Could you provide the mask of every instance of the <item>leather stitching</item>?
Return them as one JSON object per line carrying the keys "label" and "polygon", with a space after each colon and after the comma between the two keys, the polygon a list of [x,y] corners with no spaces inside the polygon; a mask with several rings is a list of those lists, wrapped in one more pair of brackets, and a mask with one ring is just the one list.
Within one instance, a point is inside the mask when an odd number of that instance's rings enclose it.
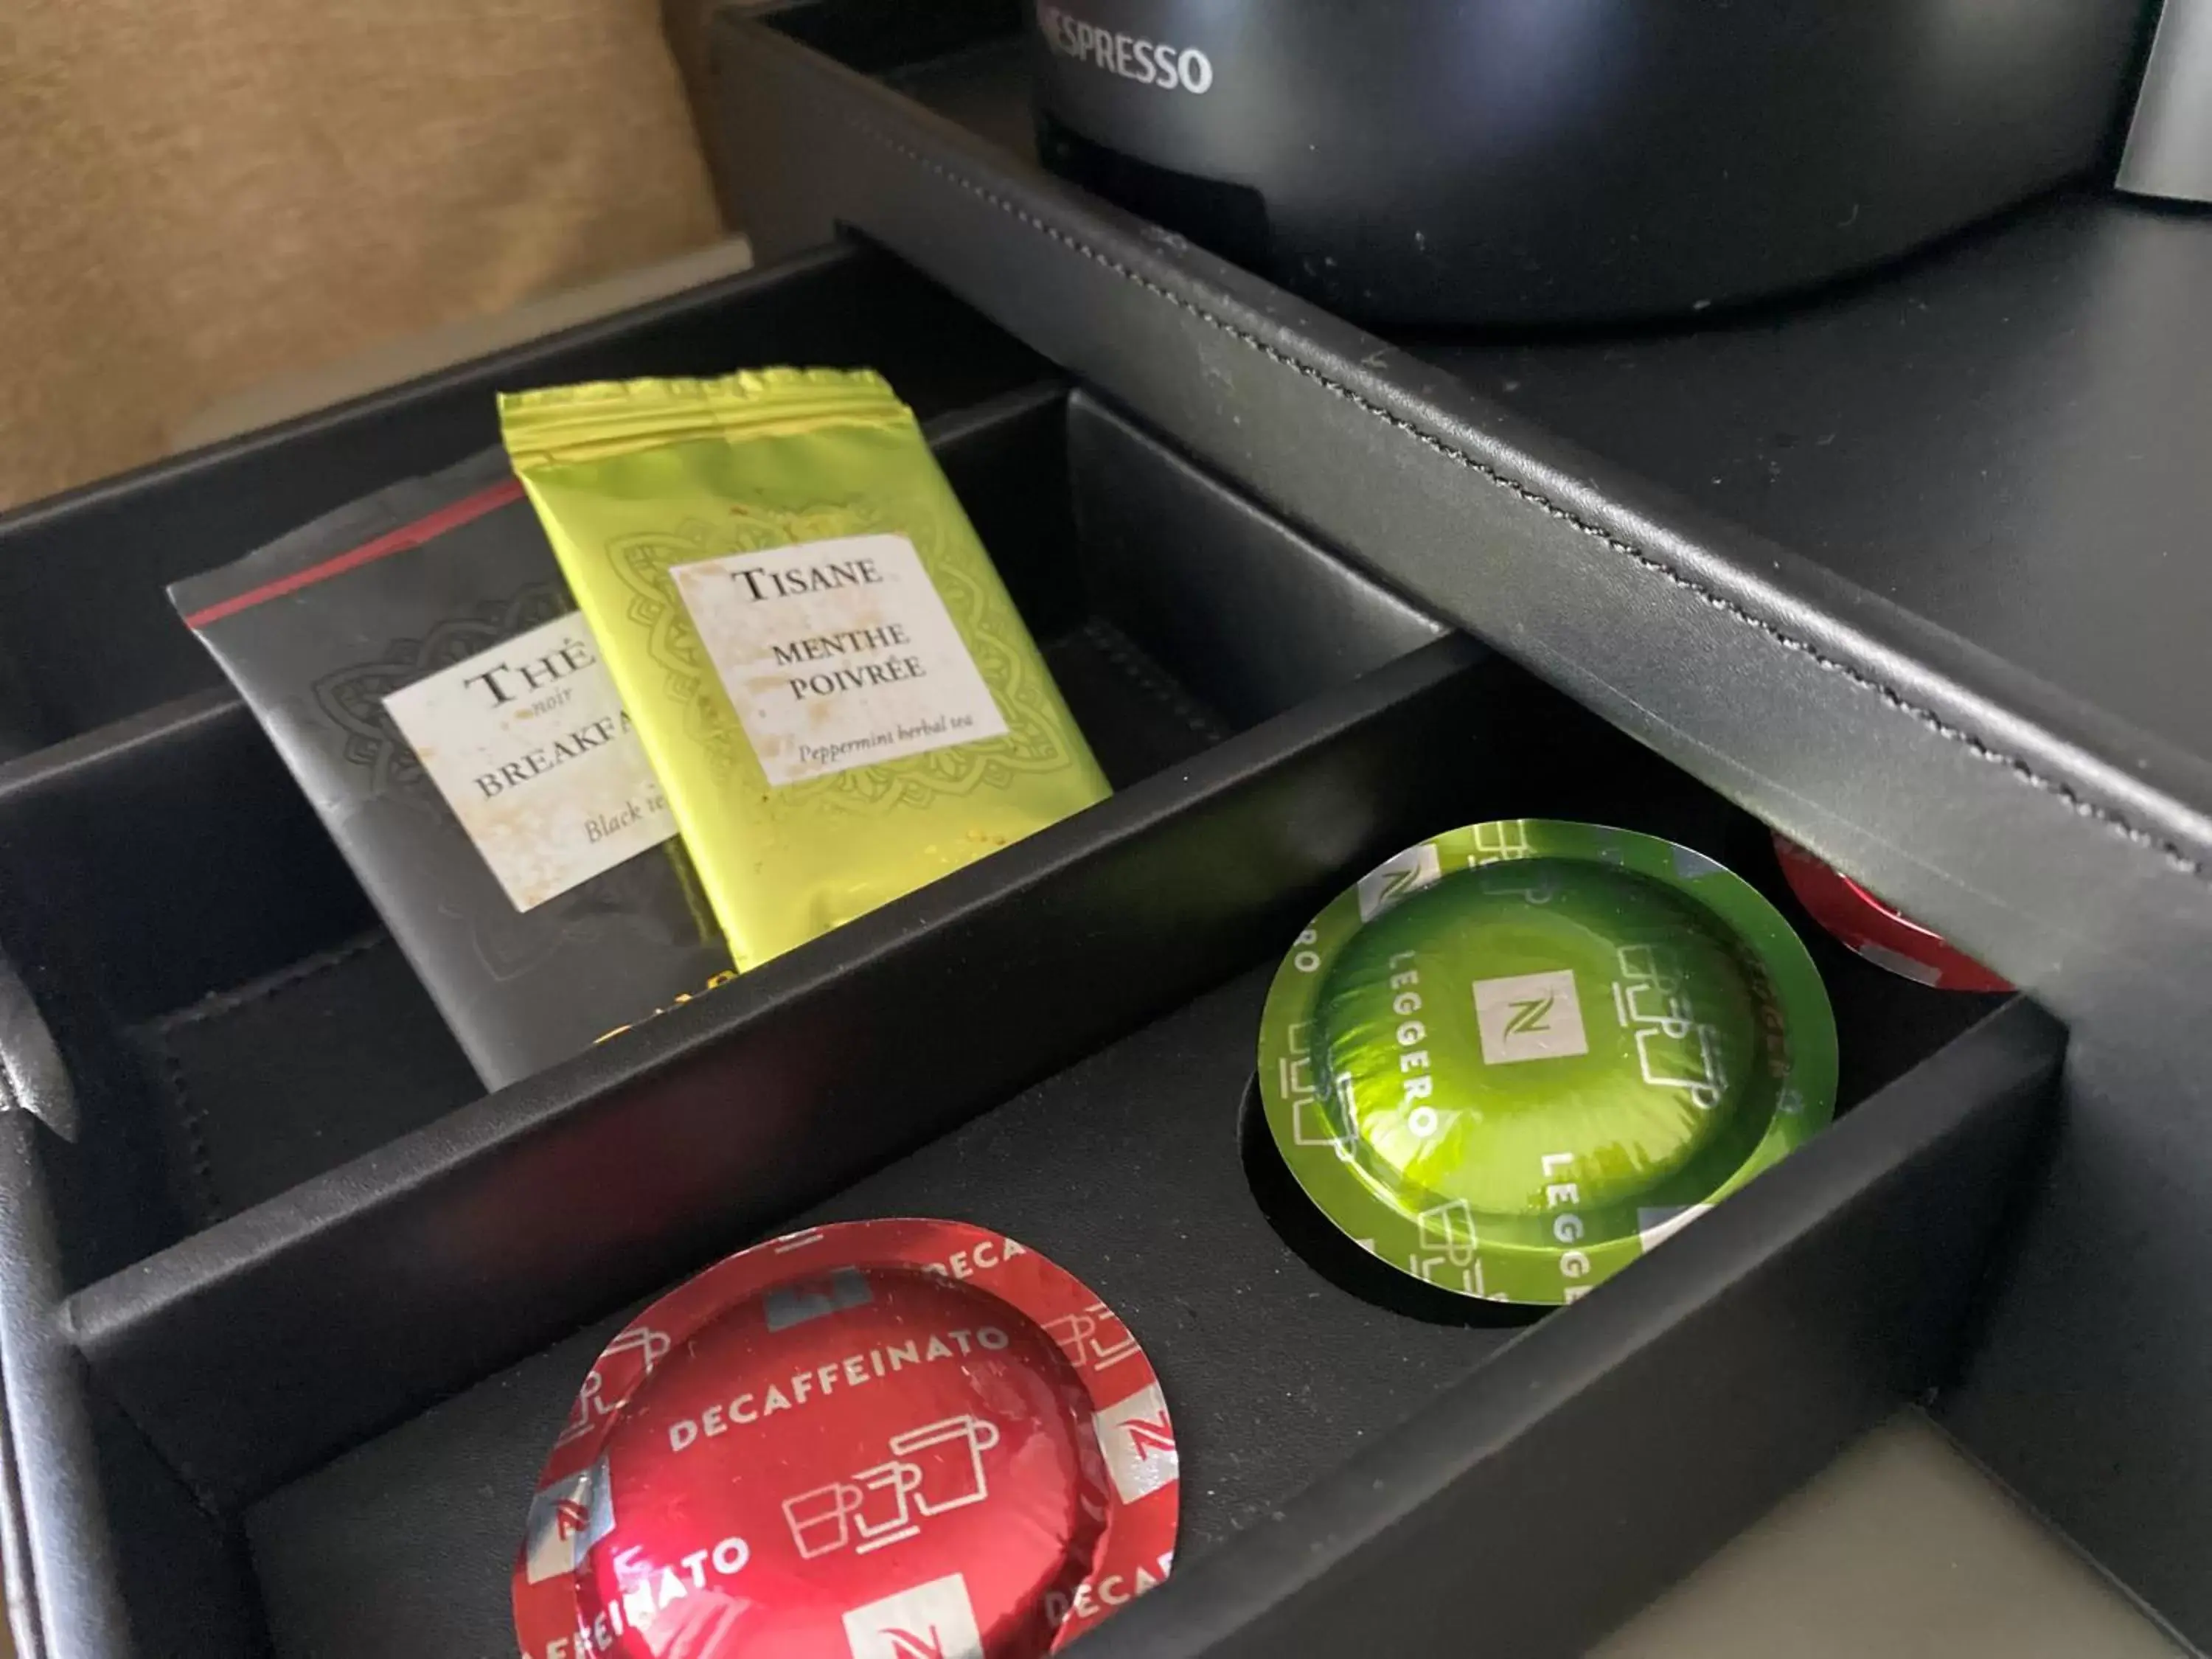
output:
{"label": "leather stitching", "polygon": [[1754,613],[1728,596],[1532,488],[1456,447],[1250,331],[1168,288],[914,148],[854,117],[848,124],[869,139],[1000,211],[1053,241],[1227,335],[1277,365],[1293,371],[1450,462],[1474,474],[1782,647],[1810,660],[1927,729],[2052,798],[2138,848],[2160,854],[2170,867],[2203,881],[2212,881],[2212,872],[2178,842],[2150,830],[1904,695],[1882,681]]}
{"label": "leather stitching", "polygon": [[228,1214],[216,1177],[205,1104],[196,1095],[184,1064],[170,1039],[174,1032],[228,1016],[331,970],[386,942],[386,934],[374,931],[258,980],[242,989],[214,994],[187,1009],[155,1022],[150,1030],[167,1090],[177,1110],[194,1192],[201,1207],[199,1225],[210,1226]]}
{"label": "leather stitching", "polygon": [[1079,632],[1139,691],[1149,696],[1197,735],[1213,744],[1222,742],[1227,735],[1224,728],[1167,676],[1140,654],[1132,642],[1103,618],[1091,618]]}
{"label": "leather stitching", "polygon": [[185,1144],[191,1176],[200,1208],[198,1224],[205,1228],[222,1219],[226,1213],[215,1178],[212,1158],[207,1137],[205,1109],[191,1089],[184,1066],[173,1050],[165,1042],[160,1049],[163,1076],[177,1109]]}
{"label": "leather stitching", "polygon": [[297,985],[330,971],[386,942],[389,935],[374,929],[337,946],[273,972],[238,989],[214,994],[185,1009],[158,1020],[157,1028],[162,1034],[217,1019],[270,998]]}

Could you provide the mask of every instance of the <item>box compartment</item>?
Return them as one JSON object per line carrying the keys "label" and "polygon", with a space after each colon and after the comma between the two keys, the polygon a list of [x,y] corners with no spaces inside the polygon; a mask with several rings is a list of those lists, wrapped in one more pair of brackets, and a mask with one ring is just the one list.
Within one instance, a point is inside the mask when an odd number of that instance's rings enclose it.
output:
{"label": "box compartment", "polygon": [[[0,885],[0,1331],[7,1404],[0,1540],[22,1594],[24,1659],[505,1652],[507,1570],[537,1467],[598,1342],[637,1303],[754,1238],[811,1218],[939,1212],[1006,1229],[1082,1276],[1123,1312],[1160,1367],[1186,1455],[1182,1570],[1090,1641],[1101,1653],[1330,1650],[1359,1638],[1463,1635],[1467,1596],[1419,1594],[1437,1576],[1480,1588],[1486,1631],[1536,1652],[1572,1652],[1891,1407],[1942,1382],[1972,1327],[1974,1293],[2043,1126],[2063,1033],[2028,1004],[1934,994],[1858,962],[1800,921],[1830,987],[1843,1038],[1842,1122],[1590,1298],[1540,1320],[1421,1296],[1316,1223],[1254,1121],[1250,1081],[1260,997],[1283,946],[1320,903],[1377,859],[1437,829],[1495,816],[1578,816],[1673,836],[1723,860],[1791,910],[1762,824],[1512,664],[1438,625],[1351,562],[1225,486],[1104,402],[991,346],[1009,374],[931,408],[927,431],[1118,787],[1113,799],[528,1081],[483,1097],[246,711],[184,652],[86,728],[0,767],[0,868],[39,876]],[[76,585],[47,590],[72,615],[132,592],[77,648],[139,650],[173,568],[97,545],[123,520],[137,549],[184,538],[180,502],[228,498],[283,466],[284,441],[216,452],[33,524],[33,548],[81,546]],[[386,480],[390,436],[495,386],[562,378],[558,344],[393,396],[313,438],[361,488]],[[749,316],[755,302],[815,316],[810,284],[922,283],[850,249],[720,292],[717,339],[804,356]],[[658,309],[594,335],[594,374],[728,366],[665,362]],[[441,465],[483,438],[459,422],[405,466]]]}

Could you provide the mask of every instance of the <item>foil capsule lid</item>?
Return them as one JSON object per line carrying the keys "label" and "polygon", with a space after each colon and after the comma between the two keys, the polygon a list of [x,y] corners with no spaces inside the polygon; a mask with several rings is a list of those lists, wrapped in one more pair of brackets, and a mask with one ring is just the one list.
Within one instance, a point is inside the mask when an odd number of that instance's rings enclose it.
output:
{"label": "foil capsule lid", "polygon": [[1099,1299],[1065,1271],[1006,1237],[959,1222],[891,1220],[831,1225],[767,1243],[729,1258],[655,1303],[608,1344],[586,1380],[539,1480],[512,1583],[518,1638],[525,1659],[726,1659],[772,1653],[781,1659],[1028,1659],[1053,1651],[1168,1573],[1177,1520],[1178,1455],[1157,1376],[1136,1340]]}
{"label": "foil capsule lid", "polygon": [[1306,1195],[1352,1239],[1412,1276],[1462,1295],[1538,1305],[1571,1302],[1808,1139],[1832,1115],[1838,1069],[1833,1018],[1813,961],[1780,914],[1747,883],[1688,848],[1634,832],[1551,820],[1510,820],[1455,830],[1401,853],[1336,897],[1300,936],[1273,979],[1260,1036],[1259,1084],[1272,1136]]}
{"label": "foil capsule lid", "polygon": [[1821,927],[1854,953],[1899,975],[1936,988],[1976,992],[2009,992],[2014,987],[1931,930],[1910,919],[1800,845],[1777,832],[1772,838],[1785,880],[1804,908]]}

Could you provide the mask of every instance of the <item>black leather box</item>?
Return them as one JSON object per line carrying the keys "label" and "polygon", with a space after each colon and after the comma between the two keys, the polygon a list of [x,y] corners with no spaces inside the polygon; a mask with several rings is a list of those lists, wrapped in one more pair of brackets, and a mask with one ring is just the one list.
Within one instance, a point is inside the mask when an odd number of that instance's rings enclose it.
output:
{"label": "black leather box", "polygon": [[[700,40],[732,209],[770,249],[854,234],[896,252],[1249,494],[1992,963],[2069,1028],[2052,1162],[2024,1197],[2017,1256],[1988,1282],[1983,1317],[1935,1414],[1966,1449],[2190,1641],[2212,1644],[2212,1414],[2194,1380],[2212,1374],[2211,1029],[2201,1009],[2212,952],[2212,754],[2203,654],[2212,420],[2211,216],[2118,197],[2090,173],[1885,270],[1784,302],[1612,332],[1374,335],[1054,176],[1039,165],[1019,5],[1001,0],[934,8],[929,32],[901,32],[884,0],[799,0],[715,14]],[[1405,1637],[1462,1640],[1461,1628],[1402,1607],[1408,1584],[1382,1573],[1345,1579]]]}
{"label": "black leather box", "polygon": [[[1098,1654],[1329,1651],[1427,1620],[1413,1586],[1448,1573],[1492,1641],[1524,1653],[1566,1653],[1633,1607],[1891,1407],[1946,1382],[1975,1328],[1977,1290],[2043,1142],[2063,1034],[2032,1006],[1926,992],[1813,938],[1845,1044],[1842,1119],[1809,1149],[1588,1299],[1534,1324],[1419,1297],[1311,1217],[1252,1117],[1258,1002],[1273,959],[1318,902],[1379,856],[1435,828],[1504,814],[1588,816],[1671,835],[1723,857],[1787,905],[1762,823],[1275,514],[895,260],[851,245],[830,248],[38,508],[0,526],[12,758],[0,770],[0,1358],[5,1358],[4,1534],[26,1659],[507,1652],[507,1576],[536,1470],[592,1352],[626,1307],[761,1235],[805,1219],[920,1212],[1007,1229],[1081,1274],[1144,1336],[1174,1404],[1188,1480],[1178,1574],[1087,1642]],[[483,1097],[253,722],[164,605],[161,588],[350,495],[465,454],[492,438],[492,387],[788,360],[876,363],[912,401],[1118,788],[1112,800],[543,1075]]]}

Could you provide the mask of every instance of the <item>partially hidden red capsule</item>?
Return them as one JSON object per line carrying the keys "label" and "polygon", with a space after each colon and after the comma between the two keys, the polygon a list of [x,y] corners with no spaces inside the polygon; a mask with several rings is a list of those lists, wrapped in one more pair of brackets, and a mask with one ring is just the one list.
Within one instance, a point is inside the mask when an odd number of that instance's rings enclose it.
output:
{"label": "partially hidden red capsule", "polygon": [[1009,1237],[963,1223],[902,1218],[830,1225],[766,1243],[729,1258],[656,1302],[609,1342],[585,1381],[539,1480],[512,1583],[518,1639],[527,1659],[1026,1659],[1048,1654],[1168,1574],[1178,1516],[1178,1462],[1171,1423],[1151,1362],[1120,1321],[1074,1277]]}
{"label": "partially hidden red capsule", "polygon": [[1940,935],[1910,919],[1801,846],[1777,832],[1773,840],[1786,882],[1804,908],[1823,928],[1856,954],[1896,974],[1930,987],[1960,991],[2004,992],[2014,988],[2008,982],[1951,945]]}

